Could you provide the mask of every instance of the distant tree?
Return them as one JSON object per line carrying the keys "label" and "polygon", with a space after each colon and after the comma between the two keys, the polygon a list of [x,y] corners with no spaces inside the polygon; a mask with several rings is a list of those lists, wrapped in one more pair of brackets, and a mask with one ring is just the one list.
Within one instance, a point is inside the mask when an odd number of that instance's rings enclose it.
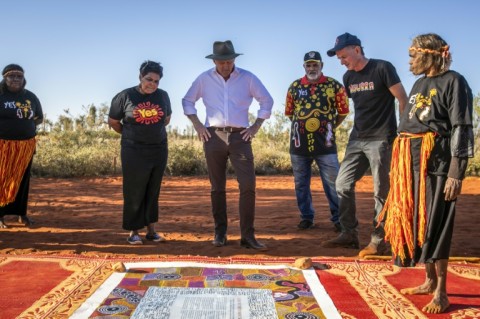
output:
{"label": "distant tree", "polygon": [[473,118],[474,132],[476,137],[480,137],[479,135],[480,133],[480,93],[479,93],[474,97],[473,102]]}
{"label": "distant tree", "polygon": [[289,118],[284,115],[283,112],[278,111],[274,111],[270,119],[264,122],[262,129],[265,134],[271,137],[278,136],[283,136],[288,135],[290,128],[290,122]]}
{"label": "distant tree", "polygon": [[473,122],[474,140],[475,142],[474,151],[476,155],[475,157],[479,163],[480,166],[480,162],[479,155],[480,153],[480,93],[479,93],[474,97],[473,102]]}
{"label": "distant tree", "polygon": [[173,138],[175,139],[180,138],[182,137],[178,127],[176,126],[167,125],[166,130],[168,134],[169,138]]}
{"label": "distant tree", "polygon": [[88,128],[92,130],[97,130],[97,109],[95,105],[93,104],[92,104],[87,107],[82,106],[82,107],[87,114],[85,118],[86,122]]}
{"label": "distant tree", "polygon": [[49,132],[53,129],[54,123],[48,118],[46,113],[45,112],[44,117],[42,123],[38,126],[38,130],[41,132]]}
{"label": "distant tree", "polygon": [[73,120],[69,117],[64,115],[60,115],[58,118],[57,122],[54,125],[54,130],[59,131],[73,131],[74,127],[73,124]]}
{"label": "distant tree", "polygon": [[85,116],[86,124],[89,130],[97,131],[105,129],[108,129],[107,123],[109,108],[108,104],[102,103],[99,108],[93,104],[86,106],[82,106],[83,112],[84,110]]}
{"label": "distant tree", "polygon": [[108,121],[109,105],[105,103],[102,103],[97,109],[97,123],[96,121],[97,127],[99,127],[101,129],[108,129]]}
{"label": "distant tree", "polygon": [[73,120],[75,124],[74,126],[74,130],[77,131],[85,131],[87,128],[88,130],[87,117],[84,115],[79,115],[79,116],[74,118]]}
{"label": "distant tree", "polygon": [[197,136],[197,134],[192,124],[187,124],[186,128],[183,131],[183,136],[188,138],[189,139],[195,139]]}

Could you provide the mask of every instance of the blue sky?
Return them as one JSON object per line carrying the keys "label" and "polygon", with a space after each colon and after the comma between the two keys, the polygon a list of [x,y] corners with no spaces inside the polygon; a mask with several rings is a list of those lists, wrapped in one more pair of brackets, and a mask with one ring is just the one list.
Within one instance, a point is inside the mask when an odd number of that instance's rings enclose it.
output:
{"label": "blue sky", "polygon": [[146,58],[161,62],[164,67],[164,76],[159,86],[169,93],[173,108],[172,125],[183,129],[189,122],[182,111],[181,100],[196,76],[214,64],[204,57],[212,52],[212,45],[215,40],[232,40],[236,51],[245,54],[237,58],[236,65],[255,73],[269,90],[275,101],[274,110],[283,112],[286,91],[290,83],[305,74],[302,66],[304,53],[314,49],[321,53],[324,61],[324,73],[341,81],[345,69],[336,58],[327,58],[326,51],[332,47],[337,36],[347,31],[361,38],[367,57],[384,59],[394,63],[408,94],[416,78],[408,72],[408,48],[416,35],[431,32],[439,33],[450,45],[453,61],[452,68],[465,76],[476,96],[480,91],[480,68],[478,64],[480,21],[479,23],[480,1],[412,0],[314,1],[294,0],[190,1],[54,0],[17,0],[2,2],[0,15],[3,27],[0,45],[0,68],[12,62],[22,65],[26,72],[27,88],[39,96],[48,119],[54,120],[68,108],[73,115],[81,114],[83,105],[108,103],[117,92],[138,84],[138,68]]}

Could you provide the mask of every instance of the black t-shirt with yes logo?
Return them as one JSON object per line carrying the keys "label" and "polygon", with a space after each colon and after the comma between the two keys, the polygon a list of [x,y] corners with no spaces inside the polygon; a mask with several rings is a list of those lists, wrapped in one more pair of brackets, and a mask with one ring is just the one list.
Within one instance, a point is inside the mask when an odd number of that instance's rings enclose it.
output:
{"label": "black t-shirt with yes logo", "polygon": [[165,118],[172,114],[170,100],[167,92],[158,88],[153,94],[142,94],[134,87],[125,90],[117,94],[112,100],[109,115],[110,118],[122,121],[123,126],[122,133],[122,140],[128,140],[140,144],[161,144],[166,142],[167,136],[165,125]]}

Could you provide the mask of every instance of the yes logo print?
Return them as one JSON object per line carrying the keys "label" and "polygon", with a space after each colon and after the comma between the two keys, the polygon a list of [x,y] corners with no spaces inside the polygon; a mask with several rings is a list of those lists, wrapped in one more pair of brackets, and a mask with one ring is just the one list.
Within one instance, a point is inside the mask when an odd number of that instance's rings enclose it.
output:
{"label": "yes logo print", "polygon": [[133,116],[135,119],[135,121],[147,125],[156,123],[160,121],[164,115],[164,113],[160,106],[149,102],[144,102],[146,103],[141,103],[137,105],[133,111]]}
{"label": "yes logo print", "polygon": [[34,115],[32,110],[31,107],[31,101],[29,100],[25,100],[25,103],[22,104],[21,102],[16,102],[15,105],[17,108],[17,117],[21,119],[24,118],[29,119],[33,118]]}

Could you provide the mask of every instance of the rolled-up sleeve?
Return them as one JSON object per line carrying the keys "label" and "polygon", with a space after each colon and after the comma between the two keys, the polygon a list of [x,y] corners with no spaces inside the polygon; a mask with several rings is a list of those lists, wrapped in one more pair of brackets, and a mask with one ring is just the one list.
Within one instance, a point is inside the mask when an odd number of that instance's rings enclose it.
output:
{"label": "rolled-up sleeve", "polygon": [[197,78],[192,84],[191,86],[182,100],[182,105],[184,112],[185,115],[190,115],[197,114],[197,110],[195,106],[196,101],[201,97],[201,82],[200,78]]}
{"label": "rolled-up sleeve", "polygon": [[349,100],[346,92],[344,87],[339,85],[338,88],[335,98],[337,113],[342,116],[347,116],[349,113]]}
{"label": "rolled-up sleeve", "polygon": [[273,99],[263,84],[256,76],[252,75],[252,80],[251,85],[252,95],[259,104],[260,108],[257,114],[257,118],[266,119],[270,118],[272,112],[273,104],[274,103]]}
{"label": "rolled-up sleeve", "polygon": [[289,118],[291,119],[293,118],[294,108],[294,98],[292,94],[293,90],[293,85],[295,84],[292,84],[289,89],[287,93],[285,105],[285,110],[284,114]]}

